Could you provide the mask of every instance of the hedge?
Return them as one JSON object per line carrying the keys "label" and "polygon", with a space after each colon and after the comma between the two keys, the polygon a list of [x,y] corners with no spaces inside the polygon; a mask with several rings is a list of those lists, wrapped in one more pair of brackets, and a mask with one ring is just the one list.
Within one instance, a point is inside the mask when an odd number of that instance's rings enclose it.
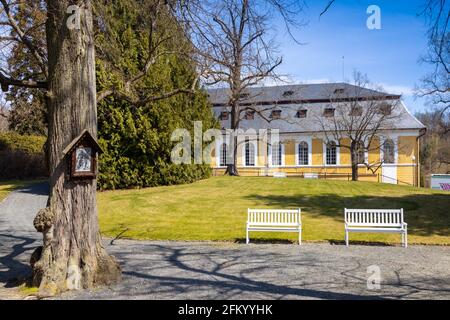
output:
{"label": "hedge", "polygon": [[45,161],[44,146],[46,138],[42,136],[23,135],[13,132],[9,132],[5,133],[0,133],[0,180],[15,179],[27,179],[40,178],[48,176],[48,172],[46,168]]}

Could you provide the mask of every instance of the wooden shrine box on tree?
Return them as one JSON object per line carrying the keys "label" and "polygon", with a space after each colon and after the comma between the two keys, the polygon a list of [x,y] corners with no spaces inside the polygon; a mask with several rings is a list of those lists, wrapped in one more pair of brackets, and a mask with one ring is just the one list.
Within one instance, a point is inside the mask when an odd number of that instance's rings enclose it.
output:
{"label": "wooden shrine box on tree", "polygon": [[101,148],[96,140],[88,130],[85,130],[77,137],[64,149],[63,154],[69,164],[70,180],[95,179],[97,174],[97,155],[102,152]]}

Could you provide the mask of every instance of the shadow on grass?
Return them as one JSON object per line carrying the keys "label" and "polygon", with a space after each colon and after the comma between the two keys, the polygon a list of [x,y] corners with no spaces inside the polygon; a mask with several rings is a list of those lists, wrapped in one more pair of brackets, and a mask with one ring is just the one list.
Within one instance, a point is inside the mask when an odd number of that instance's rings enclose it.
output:
{"label": "shadow on grass", "polygon": [[[299,245],[298,241],[294,240],[274,238],[258,238],[252,239],[251,237],[250,242],[251,244],[268,245],[278,244],[295,245]],[[378,242],[364,241],[354,240],[350,240],[350,245],[372,246],[381,247],[379,246],[390,247],[401,247],[400,241],[398,244],[394,243]],[[313,241],[311,242],[307,241],[303,241],[303,244],[310,244],[327,243],[331,245],[342,246],[346,245],[344,240],[328,239],[322,241]],[[243,238],[235,238],[232,242],[239,244],[245,244],[247,239]]]}
{"label": "shadow on grass", "polygon": [[[350,246],[353,245],[369,246],[384,247],[401,247],[401,244],[390,243],[380,242],[360,241],[356,240],[350,240],[349,242]],[[327,239],[326,241],[330,244],[333,245],[338,245],[345,246],[346,244],[344,240]]]}
{"label": "shadow on grass", "polygon": [[[256,238],[254,239],[250,238],[250,243],[253,244],[297,244],[298,246],[298,241],[295,241],[287,239],[269,238]],[[246,238],[237,238],[233,240],[234,243],[241,244],[245,244],[246,242]]]}
{"label": "shadow on grass", "polygon": [[312,195],[307,196],[303,195],[270,195],[268,196],[255,194],[247,196],[248,200],[256,201],[267,207],[276,208],[301,208],[303,213],[312,216],[323,216],[331,218],[339,222],[344,223],[344,208],[371,209],[404,209],[405,220],[408,224],[408,230],[410,234],[421,236],[450,236],[450,195],[436,194],[426,195],[416,194],[399,197],[369,196],[355,196],[349,197],[339,196],[335,194],[324,194],[316,196]]}

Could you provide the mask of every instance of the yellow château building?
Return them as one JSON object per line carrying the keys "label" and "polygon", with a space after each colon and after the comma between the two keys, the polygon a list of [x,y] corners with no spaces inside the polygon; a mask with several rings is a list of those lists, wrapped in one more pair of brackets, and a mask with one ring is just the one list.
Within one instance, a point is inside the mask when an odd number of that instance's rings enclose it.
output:
{"label": "yellow ch\u00e2teau building", "polygon": [[[420,178],[419,151],[419,141],[426,131],[425,126],[412,115],[401,100],[401,96],[364,88],[345,83],[329,83],[327,84],[313,84],[250,88],[241,95],[240,101],[239,128],[244,132],[251,130],[258,132],[262,129],[270,131],[278,130],[280,144],[271,144],[264,139],[246,139],[237,148],[237,159],[239,174],[245,176],[298,176],[308,178],[342,179],[347,180],[351,179],[351,158],[349,148],[339,147],[348,144],[347,138],[343,134],[338,142],[333,141],[331,134],[321,124],[321,118],[338,119],[339,109],[349,105],[356,105],[354,118],[365,115],[364,111],[374,100],[381,106],[390,106],[386,108],[380,107],[381,112],[392,114],[391,121],[381,126],[362,155],[364,159],[358,167],[359,180],[418,186]],[[220,121],[223,132],[231,128],[231,109],[228,105],[230,100],[229,89],[209,89],[209,97],[212,104],[214,114]],[[212,158],[212,166],[216,175],[221,175],[225,173],[230,150],[225,142],[216,145]]]}

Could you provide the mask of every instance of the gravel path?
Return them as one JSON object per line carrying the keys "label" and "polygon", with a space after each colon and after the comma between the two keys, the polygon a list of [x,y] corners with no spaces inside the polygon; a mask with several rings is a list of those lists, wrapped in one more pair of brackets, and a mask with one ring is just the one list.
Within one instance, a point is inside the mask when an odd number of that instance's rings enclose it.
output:
{"label": "gravel path", "polygon": [[[118,240],[113,243],[109,240],[104,242],[107,250],[118,258],[123,268],[124,282],[110,288],[102,288],[92,291],[82,291],[63,294],[59,299],[276,299],[450,299],[450,247],[434,247],[411,246],[407,249],[399,247],[369,246],[345,246],[325,244],[306,244],[302,246],[275,244],[255,244],[249,245],[226,243],[160,242]],[[14,280],[29,274],[28,260],[33,248],[40,244],[40,235],[33,231],[32,221],[37,210],[46,204],[46,185],[38,185],[28,189],[15,191],[0,206],[0,297],[11,297]],[[381,288],[373,290],[367,289],[368,269],[372,266],[378,266],[381,273]]]}
{"label": "gravel path", "polygon": [[[293,245],[250,245],[215,243],[196,243],[117,241],[113,246],[108,245],[108,250],[119,258],[124,272],[124,281],[113,288],[106,288],[95,291],[65,294],[62,298],[93,299],[286,299],[363,299],[367,298],[384,299],[450,299],[450,248],[446,247],[380,247],[353,246],[349,248],[324,244],[307,244],[301,247]],[[374,265],[379,266],[382,278],[380,290],[367,290],[367,268]]]}
{"label": "gravel path", "polygon": [[29,259],[33,249],[42,244],[41,235],[36,232],[33,225],[33,220],[39,209],[44,208],[47,202],[48,186],[46,183],[40,183],[12,192],[0,205],[0,298],[21,298],[17,294],[17,284],[30,274]]}

